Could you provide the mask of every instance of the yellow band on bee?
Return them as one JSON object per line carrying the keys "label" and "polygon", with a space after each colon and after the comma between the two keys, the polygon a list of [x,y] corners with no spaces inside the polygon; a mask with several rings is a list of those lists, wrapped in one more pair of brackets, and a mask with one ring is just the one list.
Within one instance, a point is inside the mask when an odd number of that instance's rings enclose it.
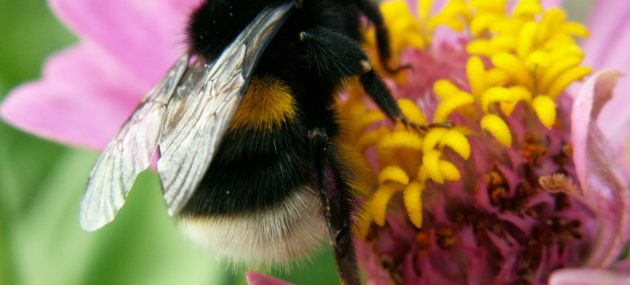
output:
{"label": "yellow band on bee", "polygon": [[271,130],[279,127],[283,124],[295,118],[296,114],[296,110],[295,101],[287,84],[281,80],[270,76],[254,77],[251,82],[241,104],[238,109],[232,122],[231,129],[238,129],[242,128],[266,130]]}

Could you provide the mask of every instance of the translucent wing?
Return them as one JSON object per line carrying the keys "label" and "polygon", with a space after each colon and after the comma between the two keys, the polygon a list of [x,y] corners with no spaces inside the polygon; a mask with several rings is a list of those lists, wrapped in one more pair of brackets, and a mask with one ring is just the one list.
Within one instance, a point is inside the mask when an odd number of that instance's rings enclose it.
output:
{"label": "translucent wing", "polygon": [[224,51],[221,55],[210,64],[206,64],[203,58],[198,57],[190,67],[176,93],[169,103],[167,109],[167,123],[159,142],[160,158],[158,162],[158,173],[161,179],[169,214],[174,215],[184,206],[200,182],[208,168],[248,85],[255,65],[267,46],[294,6],[293,1],[274,7],[265,8]]}
{"label": "translucent wing", "polygon": [[112,140],[106,147],[92,169],[88,181],[87,187],[81,203],[80,224],[85,230],[92,231],[97,229],[113,220],[118,210],[122,207],[136,177],[141,172],[149,167],[153,156],[156,150],[158,141],[166,115],[165,106],[173,95],[187,68],[189,60],[188,53],[180,58],[167,74],[149,93]]}

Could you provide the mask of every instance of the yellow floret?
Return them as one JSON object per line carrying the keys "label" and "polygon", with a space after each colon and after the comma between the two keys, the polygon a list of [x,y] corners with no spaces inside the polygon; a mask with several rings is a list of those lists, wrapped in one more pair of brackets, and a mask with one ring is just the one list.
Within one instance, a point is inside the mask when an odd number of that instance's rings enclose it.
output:
{"label": "yellow floret", "polygon": [[384,184],[379,187],[374,194],[370,202],[370,209],[375,223],[380,226],[384,226],[385,222],[387,206],[394,193],[400,190],[400,186],[391,184]]}
{"label": "yellow floret", "polygon": [[433,122],[441,122],[448,121],[448,117],[457,109],[464,106],[469,105],[475,102],[475,98],[469,94],[464,92],[460,92],[460,93],[441,102],[436,109],[435,112]]}
{"label": "yellow floret", "polygon": [[471,148],[470,144],[468,140],[464,134],[458,130],[453,129],[448,131],[443,134],[440,141],[442,145],[447,146],[460,156],[465,159],[469,158],[471,154]]}
{"label": "yellow floret", "polygon": [[418,106],[418,105],[411,101],[411,100],[403,98],[398,100],[398,103],[404,115],[412,121],[416,123],[422,124],[426,124],[427,123],[427,119],[423,112],[422,111]]}
{"label": "yellow floret", "polygon": [[378,143],[378,148],[381,150],[401,148],[404,148],[412,150],[421,150],[423,145],[423,139],[419,136],[417,132],[411,131],[396,131],[386,135],[382,135],[380,140]]}
{"label": "yellow floret", "polygon": [[391,165],[384,168],[381,172],[379,176],[379,183],[384,184],[393,182],[405,185],[409,183],[409,177],[402,168],[394,165]]}
{"label": "yellow floret", "polygon": [[502,118],[498,116],[493,114],[489,114],[484,116],[481,121],[481,128],[487,131],[494,137],[502,144],[507,147],[510,147],[512,143],[512,138],[510,130],[506,122]]}
{"label": "yellow floret", "polygon": [[540,121],[545,127],[550,128],[554,125],[556,118],[556,105],[554,100],[548,96],[537,96],[532,103],[532,107]]}
{"label": "yellow floret", "polygon": [[445,180],[453,181],[457,181],[461,179],[461,175],[457,167],[452,163],[446,160],[440,160],[439,162],[439,166],[441,173]]}
{"label": "yellow floret", "polygon": [[440,168],[440,152],[433,150],[424,153],[423,157],[422,163],[423,163],[422,167],[428,174],[430,179],[439,184],[444,184],[444,177]]}
{"label": "yellow floret", "polygon": [[403,198],[406,209],[411,222],[418,228],[422,227],[422,193],[424,190],[424,183],[416,181],[412,181],[403,191]]}
{"label": "yellow floret", "polygon": [[462,92],[456,85],[451,82],[447,80],[442,79],[435,82],[434,87],[434,91],[437,96],[441,98],[439,99],[445,100],[454,96]]}
{"label": "yellow floret", "polygon": [[473,56],[468,59],[467,65],[467,73],[469,82],[471,89],[472,94],[477,96],[481,94],[486,88],[485,68],[483,63],[481,59],[477,56]]}

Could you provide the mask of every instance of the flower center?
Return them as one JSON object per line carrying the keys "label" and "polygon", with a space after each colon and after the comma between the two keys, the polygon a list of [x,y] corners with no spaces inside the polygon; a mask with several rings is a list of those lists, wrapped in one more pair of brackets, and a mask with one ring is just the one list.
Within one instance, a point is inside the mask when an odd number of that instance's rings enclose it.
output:
{"label": "flower center", "polygon": [[[412,72],[391,78],[390,86],[404,114],[418,124],[454,122],[454,129],[432,129],[422,134],[388,121],[380,111],[367,106],[363,92],[354,85],[350,86],[347,98],[340,105],[346,133],[342,142],[352,154],[350,161],[357,173],[354,186],[366,201],[360,213],[359,232],[364,239],[379,240],[378,234],[391,235],[380,230],[391,226],[391,220],[403,221],[415,229],[414,246],[419,254],[431,255],[468,248],[483,248],[495,268],[491,275],[510,267],[516,273],[508,280],[531,284],[554,268],[579,259],[585,250],[582,241],[585,230],[580,214],[585,211],[581,205],[562,193],[553,193],[540,186],[539,177],[557,174],[575,178],[568,135],[568,98],[561,96],[569,85],[590,73],[591,69],[581,65],[584,54],[574,38],[588,36],[588,31],[579,23],[567,21],[565,12],[559,8],[543,9],[539,0],[522,0],[509,10],[507,0],[451,0],[437,14],[431,15],[432,1],[418,1],[417,19],[402,0],[385,2],[381,8],[392,37],[393,51],[400,55],[394,59],[410,62],[414,67]],[[452,42],[439,42],[438,38],[454,31],[458,33]],[[375,45],[368,43],[368,50]]]}
{"label": "flower center", "polygon": [[[428,183],[440,184],[461,179],[459,164],[471,157],[470,137],[488,134],[505,148],[513,147],[514,140],[514,125],[522,122],[509,122],[518,106],[523,106],[520,112],[535,117],[541,123],[533,127],[552,129],[557,122],[557,100],[568,85],[590,73],[592,69],[580,65],[584,56],[574,37],[587,37],[588,31],[579,23],[567,21],[565,12],[556,7],[544,12],[539,1],[525,0],[518,2],[511,12],[507,11],[506,1],[469,1],[457,0],[449,1],[437,15],[429,15],[433,1],[419,1],[416,19],[403,0],[385,2],[381,7],[385,20],[391,30],[393,50],[400,54],[407,47],[425,51],[432,42],[436,30],[444,25],[467,35],[465,49],[468,58],[463,67],[465,76],[450,78],[436,78],[431,90],[415,90],[418,103],[402,97],[399,101],[404,114],[419,123],[454,121],[458,127],[451,130],[433,129],[424,134],[416,133],[398,125],[394,126],[383,125],[384,117],[381,112],[364,107],[362,93],[353,89],[349,99],[340,107],[349,122],[346,126],[350,133],[347,139],[360,154],[375,146],[380,170],[377,189],[366,208],[368,220],[384,226],[387,205],[396,192],[403,192],[404,203],[412,223],[420,228],[422,224],[421,210],[422,194]],[[523,157],[534,161],[546,153],[545,147],[530,139],[520,146]],[[371,193],[370,179],[360,179],[359,192]],[[490,194],[497,200],[502,194],[503,188],[498,187]],[[427,113],[432,113],[432,120],[427,119]]]}

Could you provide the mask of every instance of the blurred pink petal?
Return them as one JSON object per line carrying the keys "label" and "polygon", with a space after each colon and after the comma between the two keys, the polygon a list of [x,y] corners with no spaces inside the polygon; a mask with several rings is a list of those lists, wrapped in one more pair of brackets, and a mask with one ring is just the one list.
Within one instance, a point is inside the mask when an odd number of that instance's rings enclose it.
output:
{"label": "blurred pink petal", "polygon": [[544,8],[547,9],[553,7],[562,6],[562,5],[564,1],[562,0],[543,0],[542,3]]}
{"label": "blurred pink petal", "polygon": [[187,17],[201,0],[168,0],[164,1],[128,0],[50,0],[50,5],[57,15],[72,29],[79,34],[81,38],[90,40],[102,47],[115,58],[131,68],[136,75],[147,83],[156,83],[168,68],[184,50],[186,38],[184,34]]}
{"label": "blurred pink petal", "polygon": [[251,271],[246,273],[246,275],[247,281],[249,285],[291,285],[291,283],[274,278],[257,272]]}
{"label": "blurred pink petal", "polygon": [[0,114],[4,120],[21,129],[55,140],[70,144],[100,149],[108,142],[150,87],[145,81],[141,80],[125,66],[121,64],[97,45],[89,42],[84,42],[65,50],[49,58],[43,71],[42,79],[23,85],[12,91],[0,107]]}
{"label": "blurred pink petal", "polygon": [[613,90],[620,74],[614,71],[603,71],[594,75],[584,84],[573,105],[571,133],[574,151],[573,155],[578,179],[583,190],[582,194],[587,202],[591,204],[591,208],[597,212],[600,224],[597,241],[586,265],[594,267],[609,267],[615,260],[627,241],[628,234],[630,193],[621,174],[613,153],[608,143],[595,123],[605,103],[611,99]]}
{"label": "blurred pink petal", "polygon": [[[630,43],[630,1],[606,0],[594,1],[588,24],[592,36],[583,43],[586,54],[585,63],[597,69],[611,68],[626,74],[630,74],[630,53],[628,49]],[[630,114],[627,110],[628,96],[616,96],[603,110],[598,123],[605,136],[610,140],[612,145],[626,144],[624,152],[628,152],[630,133]],[[621,78],[616,88],[616,93],[626,95],[630,93],[630,77]],[[630,175],[630,160],[625,165],[628,175]]]}
{"label": "blurred pink petal", "polygon": [[586,269],[562,269],[553,273],[549,281],[549,285],[626,285],[630,284],[630,274],[624,273],[618,273],[604,270]]}

